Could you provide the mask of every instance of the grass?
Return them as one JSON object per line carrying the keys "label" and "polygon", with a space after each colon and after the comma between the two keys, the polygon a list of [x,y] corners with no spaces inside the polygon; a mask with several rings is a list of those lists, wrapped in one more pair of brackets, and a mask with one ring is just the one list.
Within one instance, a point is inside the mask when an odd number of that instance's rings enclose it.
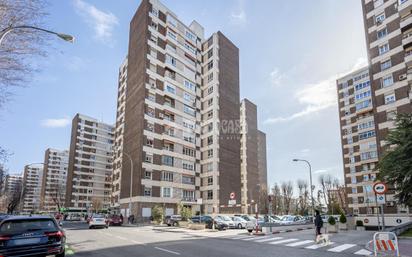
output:
{"label": "grass", "polygon": [[401,234],[401,236],[410,237],[412,237],[412,229],[410,229]]}

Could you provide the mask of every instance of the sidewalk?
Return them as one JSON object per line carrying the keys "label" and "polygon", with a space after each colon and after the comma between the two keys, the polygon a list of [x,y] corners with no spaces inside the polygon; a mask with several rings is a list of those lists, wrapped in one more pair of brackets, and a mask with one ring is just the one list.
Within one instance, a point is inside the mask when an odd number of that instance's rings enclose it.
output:
{"label": "sidewalk", "polygon": [[412,257],[412,238],[400,238],[398,242],[399,246],[400,254],[402,257]]}

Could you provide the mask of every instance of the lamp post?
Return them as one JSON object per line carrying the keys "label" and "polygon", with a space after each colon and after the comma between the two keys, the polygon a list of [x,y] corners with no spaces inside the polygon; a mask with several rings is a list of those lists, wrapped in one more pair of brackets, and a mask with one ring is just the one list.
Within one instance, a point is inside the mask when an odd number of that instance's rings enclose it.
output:
{"label": "lamp post", "polygon": [[311,199],[312,215],[312,220],[315,212],[314,204],[313,191],[312,178],[312,174],[311,165],[309,161],[302,159],[293,159],[294,162],[300,162],[298,161],[305,162],[306,162],[309,168],[310,179],[310,183]]}
{"label": "lamp post", "polygon": [[6,35],[15,30],[22,29],[36,30],[51,34],[55,35],[60,38],[66,41],[73,43],[75,38],[74,37],[74,36],[62,33],[59,33],[41,28],[32,26],[24,25],[20,25],[22,26],[10,26],[4,29],[0,32],[0,46],[2,42]]}
{"label": "lamp post", "polygon": [[124,155],[129,159],[131,168],[130,171],[130,184],[129,201],[129,216],[131,216],[132,210],[131,212],[132,206],[132,198],[133,176],[134,172],[133,165],[133,161],[130,155],[123,151],[122,150],[123,155]]}

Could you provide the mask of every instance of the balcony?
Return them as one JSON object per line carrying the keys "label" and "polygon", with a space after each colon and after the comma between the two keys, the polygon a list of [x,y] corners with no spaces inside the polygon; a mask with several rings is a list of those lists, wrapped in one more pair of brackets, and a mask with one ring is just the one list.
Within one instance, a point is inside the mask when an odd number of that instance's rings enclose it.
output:
{"label": "balcony", "polygon": [[400,22],[400,26],[401,30],[403,29],[407,30],[406,26],[407,28],[407,26],[412,24],[412,14],[408,14],[406,17],[402,17]]}
{"label": "balcony", "polygon": [[401,17],[404,16],[406,16],[412,9],[412,0],[399,0],[398,3],[398,11]]}
{"label": "balcony", "polygon": [[[404,47],[411,43],[412,43],[412,31],[408,32],[404,34],[403,35],[402,40],[402,44]],[[410,19],[412,20],[412,14]]]}
{"label": "balcony", "polygon": [[406,66],[412,66],[412,49],[405,51],[405,55],[404,59]]}

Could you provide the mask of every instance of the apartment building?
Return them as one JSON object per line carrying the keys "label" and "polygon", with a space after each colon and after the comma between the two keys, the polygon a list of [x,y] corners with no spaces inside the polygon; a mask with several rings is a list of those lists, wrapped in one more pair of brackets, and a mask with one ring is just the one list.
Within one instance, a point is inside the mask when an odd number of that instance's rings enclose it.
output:
{"label": "apartment building", "polygon": [[344,165],[345,183],[347,192],[348,206],[351,213],[356,214],[372,214],[376,206],[375,196],[372,189],[377,172],[375,168],[378,161],[378,151],[375,118],[373,105],[372,88],[369,71],[369,67],[365,67],[337,80],[337,84],[339,107],[343,161]]}
{"label": "apartment building", "polygon": [[7,195],[11,195],[16,192],[19,191],[22,185],[23,180],[23,176],[21,175],[9,175],[11,174],[7,175],[4,184],[4,194]]}
{"label": "apartment building", "polygon": [[[378,157],[381,158],[385,150],[389,146],[385,143],[385,139],[390,129],[394,128],[394,119],[398,113],[412,113],[412,107],[411,102],[412,96],[411,92],[412,68],[412,0],[362,0],[362,5],[368,55],[370,66],[369,68],[371,89],[377,141]],[[396,205],[393,196],[393,190],[390,190],[386,197],[385,213],[397,213],[406,212],[403,206]]]}
{"label": "apartment building", "polygon": [[71,141],[70,145],[65,205],[72,212],[96,211],[108,209],[111,204],[112,182],[112,176],[113,170],[112,163],[112,159],[114,135],[114,127],[98,120],[78,113],[74,118],[72,122]]}
{"label": "apartment building", "polygon": [[49,148],[45,151],[44,166],[44,173],[42,183],[41,200],[41,210],[51,213],[57,212],[61,208],[65,206],[65,201],[67,178],[68,168],[69,150],[60,150]]}
{"label": "apartment building", "polygon": [[41,201],[42,182],[43,178],[43,165],[39,164],[33,164],[31,165],[26,165],[24,168],[23,182],[24,188],[24,194],[22,207],[22,211],[31,213],[32,212],[36,212],[40,211]]}
{"label": "apartment building", "polygon": [[[130,24],[129,47],[127,59],[120,69],[119,80],[118,108],[116,126],[113,199],[124,215],[129,215],[129,204],[134,215],[140,218],[150,218],[152,207],[157,204],[163,206],[166,214],[177,213],[177,203],[204,213],[240,211],[240,207],[228,206],[230,194],[234,193],[240,203],[240,138],[235,126],[239,121],[239,62],[238,49],[220,32],[214,33],[205,40],[203,27],[195,21],[188,26],[181,22],[174,13],[157,0],[143,0]],[[201,206],[197,199],[203,199]]]}
{"label": "apartment building", "polygon": [[241,141],[241,186],[241,197],[242,213],[255,213],[255,204],[257,204],[259,209],[264,206],[263,201],[267,201],[267,187],[266,154],[266,138],[264,133],[258,130],[257,113],[257,106],[247,99],[242,99],[240,106]]}

